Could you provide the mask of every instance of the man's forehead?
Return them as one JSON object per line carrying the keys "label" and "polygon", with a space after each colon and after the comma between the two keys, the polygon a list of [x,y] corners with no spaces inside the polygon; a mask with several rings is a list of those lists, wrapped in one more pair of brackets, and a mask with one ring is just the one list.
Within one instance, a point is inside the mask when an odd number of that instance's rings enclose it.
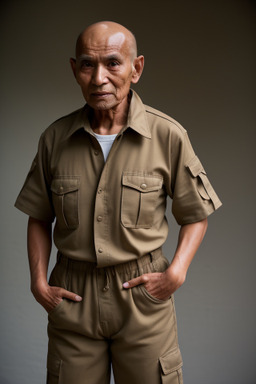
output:
{"label": "man's forehead", "polygon": [[123,61],[124,57],[123,56],[120,52],[116,50],[98,51],[96,52],[92,50],[89,50],[82,53],[77,56],[77,60],[81,62],[82,61],[95,61],[93,60],[107,61],[116,60]]}
{"label": "man's forehead", "polygon": [[100,51],[105,52],[113,50],[118,51],[122,50],[126,44],[126,37],[124,33],[120,32],[115,32],[117,33],[109,34],[105,33],[101,34],[86,34],[81,38],[80,43],[78,47],[78,52],[85,51]]}
{"label": "man's forehead", "polygon": [[111,45],[122,46],[126,39],[125,34],[121,32],[116,32],[118,33],[113,34],[110,36],[109,36],[108,40],[108,44]]}
{"label": "man's forehead", "polygon": [[137,49],[136,40],[132,32],[123,26],[117,23],[113,22],[106,21],[93,24],[85,29],[79,36],[77,40],[76,49],[76,56],[78,57],[80,54],[85,53],[86,50],[93,50],[94,52],[105,51],[113,49],[123,54],[128,55],[133,58],[137,56]]}

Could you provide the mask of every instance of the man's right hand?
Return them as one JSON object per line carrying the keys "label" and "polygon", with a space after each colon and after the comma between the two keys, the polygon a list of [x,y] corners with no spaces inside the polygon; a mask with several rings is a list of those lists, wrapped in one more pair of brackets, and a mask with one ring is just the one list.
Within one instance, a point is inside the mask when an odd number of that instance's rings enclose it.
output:
{"label": "man's right hand", "polygon": [[81,301],[82,298],[76,294],[59,287],[49,286],[47,279],[47,273],[52,241],[52,227],[51,223],[42,221],[31,217],[29,217],[28,226],[28,253],[30,266],[31,280],[31,290],[35,298],[45,309],[49,313],[65,298],[77,302]]}
{"label": "man's right hand", "polygon": [[49,313],[65,298],[73,301],[78,302],[82,301],[82,297],[72,292],[68,291],[63,288],[53,286],[49,286],[47,283],[39,285],[41,286],[31,287],[31,290],[36,300],[43,306],[45,310]]}

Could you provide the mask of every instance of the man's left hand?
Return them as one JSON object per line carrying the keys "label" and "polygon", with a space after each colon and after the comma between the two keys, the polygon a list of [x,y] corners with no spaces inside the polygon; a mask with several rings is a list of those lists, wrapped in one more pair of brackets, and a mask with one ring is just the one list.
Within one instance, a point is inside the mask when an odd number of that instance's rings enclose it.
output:
{"label": "man's left hand", "polygon": [[132,288],[141,284],[143,284],[145,288],[149,293],[151,295],[156,298],[160,300],[168,300],[171,295],[182,285],[185,279],[181,275],[174,273],[169,266],[168,270],[162,273],[154,273],[144,274],[125,283],[123,285],[124,288]]}

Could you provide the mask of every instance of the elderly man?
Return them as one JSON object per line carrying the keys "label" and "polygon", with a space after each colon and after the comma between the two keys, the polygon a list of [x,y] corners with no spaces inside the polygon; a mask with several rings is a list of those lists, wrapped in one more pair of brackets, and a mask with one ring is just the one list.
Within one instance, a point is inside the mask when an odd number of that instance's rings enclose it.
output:
{"label": "elderly man", "polygon": [[[49,315],[48,335],[49,339],[47,384],[100,384],[109,383],[111,363],[116,384],[182,384],[182,359],[179,351],[173,293],[184,283],[188,268],[206,232],[207,216],[217,209],[221,204],[209,182],[202,166],[192,148],[185,130],[172,118],[150,107],[144,105],[139,97],[129,86],[139,81],[144,65],[144,56],[137,56],[136,42],[133,34],[121,25],[111,22],[101,22],[88,26],[77,39],[76,58],[70,60],[73,73],[86,101],[85,107],[56,121],[42,134],[37,153],[28,176],[16,202],[16,207],[29,215],[28,230],[28,251],[31,274],[31,289],[37,301],[45,308]],[[161,249],[167,237],[168,227],[165,212],[167,194],[172,198],[172,212],[181,227],[176,251],[170,266]],[[51,228],[55,217],[54,240],[58,251],[57,262],[47,282],[47,273],[51,247]]]}

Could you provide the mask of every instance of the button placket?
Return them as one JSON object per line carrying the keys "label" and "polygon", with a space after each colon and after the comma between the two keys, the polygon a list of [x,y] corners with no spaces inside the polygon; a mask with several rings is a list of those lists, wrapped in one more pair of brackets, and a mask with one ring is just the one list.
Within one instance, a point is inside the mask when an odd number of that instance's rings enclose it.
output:
{"label": "button placket", "polygon": [[102,258],[105,258],[106,254],[107,254],[105,246],[106,240],[106,230],[107,220],[105,212],[105,205],[106,203],[104,199],[104,193],[105,189],[104,185],[105,167],[102,172],[101,180],[99,185],[97,191],[95,198],[94,223],[94,235],[95,247],[97,255],[98,263],[100,263]]}
{"label": "button placket", "polygon": [[99,182],[95,200],[94,221],[94,241],[96,253],[97,255],[98,265],[105,264],[108,256],[109,256],[109,244],[108,246],[109,238],[109,219],[107,214],[108,212],[108,202],[106,198],[106,190],[107,180],[109,173],[109,169],[111,169],[110,162],[111,162],[116,151],[118,146],[118,136],[114,142],[112,146],[107,159],[102,170],[101,176]]}

